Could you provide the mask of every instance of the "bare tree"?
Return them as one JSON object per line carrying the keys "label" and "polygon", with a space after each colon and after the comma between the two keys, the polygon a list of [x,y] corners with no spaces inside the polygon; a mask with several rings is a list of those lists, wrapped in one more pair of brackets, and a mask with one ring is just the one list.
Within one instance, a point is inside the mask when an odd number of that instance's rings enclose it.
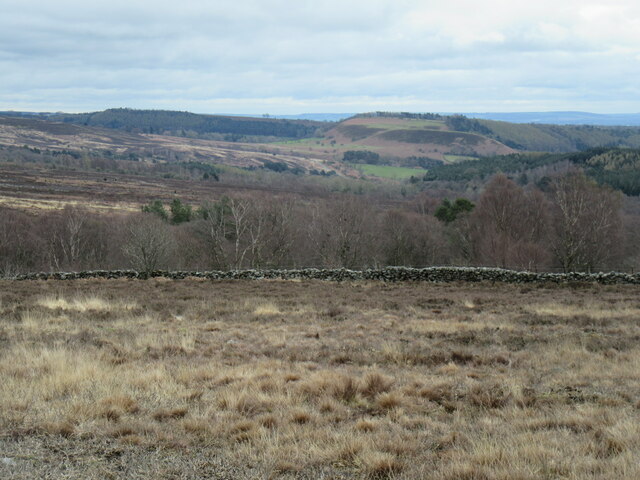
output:
{"label": "bare tree", "polygon": [[478,204],[471,217],[475,258],[478,263],[505,267],[536,268],[545,265],[547,255],[543,243],[547,226],[547,206],[543,195],[537,190],[525,190],[503,175],[497,175],[489,182],[479,200]]}
{"label": "bare tree", "polygon": [[372,230],[375,217],[374,211],[361,199],[357,197],[346,197],[340,200],[313,206],[311,223],[307,230],[309,240],[318,260],[323,266],[354,268],[373,261],[371,254],[372,249],[366,250],[367,246],[372,247]]}
{"label": "bare tree", "polygon": [[39,234],[38,224],[32,216],[16,210],[0,207],[0,276],[10,276],[21,271],[43,268],[43,254],[44,246]]}
{"label": "bare tree", "polygon": [[263,235],[264,219],[256,213],[256,206],[249,198],[232,198],[224,197],[220,201],[207,204],[203,211],[206,228],[206,237],[213,263],[216,267],[239,269],[245,267],[250,253],[258,251]]}
{"label": "bare tree", "polygon": [[229,264],[228,245],[233,230],[229,218],[230,212],[229,199],[225,197],[217,202],[210,202],[204,205],[202,209],[204,228],[204,235],[213,268],[228,268]]}
{"label": "bare tree", "polygon": [[381,235],[380,242],[384,263],[397,266],[404,265],[410,265],[414,263],[417,246],[416,245],[416,233],[412,227],[411,221],[406,212],[395,209],[389,211],[382,215],[379,231]]}
{"label": "bare tree", "polygon": [[444,262],[449,252],[444,235],[443,226],[431,215],[425,215],[394,209],[381,214],[381,224],[378,229],[379,235],[378,242],[380,246],[384,263],[388,265],[405,266],[425,266]]}
{"label": "bare tree", "polygon": [[[246,237],[251,235],[251,201],[244,199],[230,199],[229,204],[229,212],[232,231],[233,250],[232,257],[232,268],[237,269],[242,268],[246,256],[252,247],[251,241]],[[254,225],[253,232],[257,240],[260,237],[262,225]]]}
{"label": "bare tree", "polygon": [[65,268],[79,268],[81,261],[81,257],[84,253],[86,241],[88,214],[86,210],[74,206],[66,205],[59,216],[50,216],[48,223],[48,251],[50,262],[53,268],[57,270]]}
{"label": "bare tree", "polygon": [[161,267],[166,267],[169,262],[171,253],[173,248],[173,239],[170,231],[170,227],[156,217],[149,215],[140,215],[131,218],[126,227],[128,237],[126,242],[123,247],[123,252],[130,261],[134,268],[147,274]]}
{"label": "bare tree", "polygon": [[622,221],[624,228],[624,249],[621,260],[622,266],[633,271],[637,271],[640,264],[640,197],[625,197],[624,201]]}
{"label": "bare tree", "polygon": [[558,262],[565,272],[576,270],[592,270],[599,267],[603,267],[620,253],[622,248],[621,193],[599,186],[588,178],[580,170],[555,179],[552,184],[552,197],[554,205],[554,214],[552,248]]}
{"label": "bare tree", "polygon": [[290,255],[291,249],[295,239],[293,208],[294,204],[291,200],[264,197],[254,200],[252,204],[248,233],[250,248],[251,267],[276,266],[282,266]]}

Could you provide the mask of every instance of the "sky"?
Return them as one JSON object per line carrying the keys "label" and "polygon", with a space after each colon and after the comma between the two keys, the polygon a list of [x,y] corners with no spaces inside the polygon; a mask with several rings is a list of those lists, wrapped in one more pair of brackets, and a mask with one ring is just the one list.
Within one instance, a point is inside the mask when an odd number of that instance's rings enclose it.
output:
{"label": "sky", "polygon": [[201,113],[274,114],[386,111],[441,112],[588,111],[598,113],[640,113],[640,3],[636,0],[483,0],[186,0],[178,1],[150,0],[0,0],[0,110],[85,112],[120,107],[183,110]]}

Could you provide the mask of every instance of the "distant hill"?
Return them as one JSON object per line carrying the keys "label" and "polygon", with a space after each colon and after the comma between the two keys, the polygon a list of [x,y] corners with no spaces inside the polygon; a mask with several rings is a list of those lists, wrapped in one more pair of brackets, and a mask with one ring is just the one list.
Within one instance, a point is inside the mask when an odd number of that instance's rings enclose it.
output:
{"label": "distant hill", "polygon": [[307,120],[311,120],[327,122],[338,122],[356,115],[355,113],[302,113],[304,114],[288,115],[272,115],[271,118],[288,119]]}
{"label": "distant hill", "polygon": [[555,112],[524,112],[502,113],[493,112],[481,113],[464,113],[463,115],[470,118],[493,120],[514,123],[552,124],[559,125],[583,125],[606,126],[640,126],[640,113],[630,114],[598,114],[586,112],[572,111],[559,111]]}
{"label": "distant hill", "polygon": [[570,152],[583,150],[596,147],[617,147],[640,148],[640,127],[611,127],[584,125],[585,126],[563,125],[529,124],[520,124],[487,120],[473,120],[486,129],[486,135],[516,150],[525,151],[556,152]]}
{"label": "distant hill", "polygon": [[[164,110],[138,110],[123,108],[83,114],[51,113],[1,112],[7,118],[47,120],[70,126],[97,127],[133,134],[147,134],[240,143],[261,143],[285,148],[297,155],[310,154],[330,160],[341,160],[345,152],[363,150],[377,153],[383,160],[414,159],[413,163],[400,163],[404,166],[425,165],[434,160],[447,163],[474,158],[501,155],[517,152],[538,152],[569,153],[599,147],[640,148],[640,126],[557,125],[538,123],[517,123],[469,117],[460,115],[420,114],[404,112],[379,112],[356,115],[338,122],[317,120],[319,118],[333,118],[331,114],[305,114],[316,120],[262,117],[206,115]],[[534,114],[508,114],[523,120]],[[572,118],[582,114],[578,112],[563,112]]]}
{"label": "distant hill", "polygon": [[640,128],[517,124],[455,116],[445,117],[435,114],[376,113],[359,115],[334,125],[321,136],[266,143],[227,142],[177,136],[130,132],[123,128],[95,127],[49,120],[47,115],[26,115],[0,116],[0,147],[8,161],[17,156],[39,154],[57,161],[56,154],[99,161],[123,160],[151,164],[177,163],[202,169],[204,165],[215,167],[222,165],[252,170],[259,169],[317,175],[363,175],[394,178],[423,178],[427,181],[464,182],[485,179],[498,172],[536,181],[569,164],[581,167],[593,178],[631,195],[640,195]]}
{"label": "distant hill", "polygon": [[[257,114],[218,113],[214,114],[194,114],[190,113],[190,115],[199,115],[211,117],[232,117],[251,118],[259,120],[277,119],[294,120],[308,120],[318,122],[338,122],[356,115],[356,113],[306,113],[285,115]],[[62,112],[31,112],[9,111],[0,111],[0,116],[11,117],[34,117],[43,119],[58,118],[62,116],[72,116],[77,114],[70,114]],[[158,110],[111,109],[114,110],[145,111],[159,112]],[[187,112],[164,111],[174,113],[189,113]],[[78,114],[79,115],[93,115],[91,114]],[[94,112],[98,114],[103,112]]]}
{"label": "distant hill", "polygon": [[575,152],[597,147],[618,148],[640,148],[640,127],[621,127],[530,124],[522,124],[470,118],[461,115],[445,116],[437,114],[420,114],[396,112],[377,112],[368,114],[360,114],[340,122],[317,138],[302,139],[286,143],[287,147],[299,152],[312,152],[340,159],[349,151],[368,151],[376,153],[380,158],[379,164],[394,163],[394,159],[414,159],[413,163],[399,162],[403,166],[420,165],[425,167],[430,159],[448,163],[520,152],[540,152],[563,153]]}
{"label": "distant hill", "polygon": [[186,112],[159,110],[139,110],[124,108],[77,114],[59,113],[42,113],[0,112],[4,116],[36,118],[71,124],[122,130],[133,133],[142,133],[168,135],[231,141],[257,140],[252,137],[263,137],[258,140],[272,139],[293,139],[304,138],[316,135],[324,129],[328,128],[327,123],[308,120],[292,120],[260,117],[260,118],[237,116],[203,115]]}
{"label": "distant hill", "polygon": [[[178,136],[148,134],[125,131],[121,129],[89,126],[46,120],[39,116],[12,116],[6,117],[0,115],[0,147],[5,146],[12,149],[25,147],[29,150],[54,155],[60,154],[87,155],[97,158],[116,159],[126,159],[151,163],[177,162],[184,163],[198,162],[210,165],[224,165],[249,169],[265,168],[270,170],[317,174],[334,174],[337,170],[326,162],[326,157],[305,154],[296,154],[272,144],[228,142]],[[4,160],[7,155],[0,155],[0,161]]]}
{"label": "distant hill", "polygon": [[459,115],[443,117],[447,125],[451,130],[476,133],[493,139],[515,150],[522,151],[555,152],[559,153],[580,151],[596,147],[617,147],[640,148],[640,127],[576,125],[521,124],[490,120],[474,119]]}
{"label": "distant hill", "polygon": [[435,114],[418,114],[384,113],[380,112],[373,114],[361,114],[342,121],[324,133],[322,137],[306,139],[286,143],[287,147],[300,152],[312,152],[332,155],[336,159],[342,159],[345,153],[360,150],[375,152],[382,160],[409,159],[437,160],[447,162],[466,158],[513,153],[515,150],[494,139],[473,131],[458,131],[447,124],[446,118]]}

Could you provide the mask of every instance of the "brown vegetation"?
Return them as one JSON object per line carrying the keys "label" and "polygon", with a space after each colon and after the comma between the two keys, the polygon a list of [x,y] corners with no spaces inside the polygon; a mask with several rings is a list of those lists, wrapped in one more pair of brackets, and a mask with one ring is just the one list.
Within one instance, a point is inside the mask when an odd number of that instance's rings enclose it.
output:
{"label": "brown vegetation", "polygon": [[1,478],[316,478],[535,479],[539,478],[596,479],[634,479],[640,477],[640,424],[638,368],[640,360],[640,308],[637,287],[584,285],[527,287],[479,285],[386,284],[375,282],[334,283],[310,281],[215,281],[154,279],[146,281],[111,280],[0,282],[0,453]]}
{"label": "brown vegetation", "polygon": [[0,274],[6,276],[31,271],[133,268],[145,272],[157,269],[200,270],[259,268],[342,267],[354,269],[389,265],[396,266],[471,265],[535,270],[596,271],[637,269],[640,214],[630,211],[623,214],[621,197],[618,193],[595,184],[578,172],[555,178],[547,194],[534,188],[523,188],[502,175],[494,177],[483,190],[475,206],[465,199],[471,209],[448,216],[439,216],[438,200],[423,194],[407,200],[390,203],[381,196],[338,194],[333,199],[326,196],[230,192],[231,196],[204,192],[199,199],[193,193],[183,202],[175,195],[171,203],[156,200],[144,206],[145,212],[98,213],[78,204],[39,214],[0,206]]}
{"label": "brown vegetation", "polygon": [[0,117],[0,145],[18,147],[26,145],[40,149],[63,150],[73,149],[86,152],[93,151],[111,151],[121,154],[178,161],[191,161],[195,160],[238,167],[258,167],[269,161],[277,160],[293,167],[297,166],[307,170],[335,170],[325,162],[329,157],[318,152],[297,153],[283,147],[267,144],[238,143],[197,139],[165,135],[157,135],[130,133],[112,129],[82,126],[40,120]]}

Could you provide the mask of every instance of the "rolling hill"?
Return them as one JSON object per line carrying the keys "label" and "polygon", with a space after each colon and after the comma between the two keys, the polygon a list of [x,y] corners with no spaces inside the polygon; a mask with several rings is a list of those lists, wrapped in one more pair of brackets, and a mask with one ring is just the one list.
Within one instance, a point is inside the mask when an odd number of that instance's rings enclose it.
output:
{"label": "rolling hill", "polygon": [[277,146],[253,143],[242,143],[218,141],[163,135],[128,132],[119,129],[85,126],[32,118],[0,117],[0,145],[12,147],[26,147],[55,151],[71,151],[111,158],[116,157],[151,162],[200,162],[213,165],[224,165],[243,168],[265,168],[285,170],[296,170],[301,173],[320,172],[330,173],[342,169],[339,165],[334,167],[324,156],[318,155],[296,153]]}
{"label": "rolling hill", "polygon": [[531,151],[565,153],[583,150],[596,147],[617,147],[640,148],[640,127],[609,127],[585,125],[580,126],[572,125],[520,124],[488,120],[477,120],[478,124],[487,129],[487,135],[519,151]]}
{"label": "rolling hill", "polygon": [[[106,111],[83,114],[10,112],[7,116],[0,116],[0,146],[21,147],[102,157],[126,159],[156,164],[181,163],[293,172],[299,174],[358,176],[398,179],[424,176],[425,172],[440,164],[453,164],[485,158],[495,159],[503,156],[529,152],[570,153],[596,147],[617,148],[640,148],[640,127],[608,127],[509,123],[498,121],[432,114],[394,113],[382,112],[360,114],[337,123],[302,120],[204,115],[156,110],[111,109]],[[372,159],[354,160],[349,154],[369,151]]]}
{"label": "rolling hill", "polygon": [[620,148],[640,148],[640,127],[615,127],[611,126],[527,124],[468,118],[460,115],[446,116],[435,114],[421,114],[376,112],[372,114],[361,114],[338,123],[321,137],[300,139],[285,143],[292,150],[318,153],[339,159],[346,151],[363,150],[377,153],[382,159],[393,160],[413,158],[425,158],[450,163],[477,158],[511,154],[518,152],[539,152],[568,153],[599,147]]}
{"label": "rolling hill", "polygon": [[195,114],[188,112],[157,110],[140,110],[125,108],[118,108],[96,112],[72,114],[64,113],[38,113],[32,114],[21,112],[0,112],[4,116],[19,116],[77,125],[115,129],[135,133],[158,134],[196,138],[210,138],[234,141],[251,139],[255,137],[297,138],[304,138],[316,135],[327,128],[329,123],[302,119],[284,119],[256,117]]}
{"label": "rolling hill", "polygon": [[375,152],[382,157],[399,159],[413,157],[423,157],[445,162],[454,161],[462,157],[478,157],[513,153],[515,150],[493,139],[474,132],[455,131],[448,126],[444,118],[409,118],[397,116],[358,115],[341,122],[326,132],[322,138],[304,139],[285,143],[289,147],[298,151],[321,152],[339,158],[347,151],[358,150],[367,150]]}

